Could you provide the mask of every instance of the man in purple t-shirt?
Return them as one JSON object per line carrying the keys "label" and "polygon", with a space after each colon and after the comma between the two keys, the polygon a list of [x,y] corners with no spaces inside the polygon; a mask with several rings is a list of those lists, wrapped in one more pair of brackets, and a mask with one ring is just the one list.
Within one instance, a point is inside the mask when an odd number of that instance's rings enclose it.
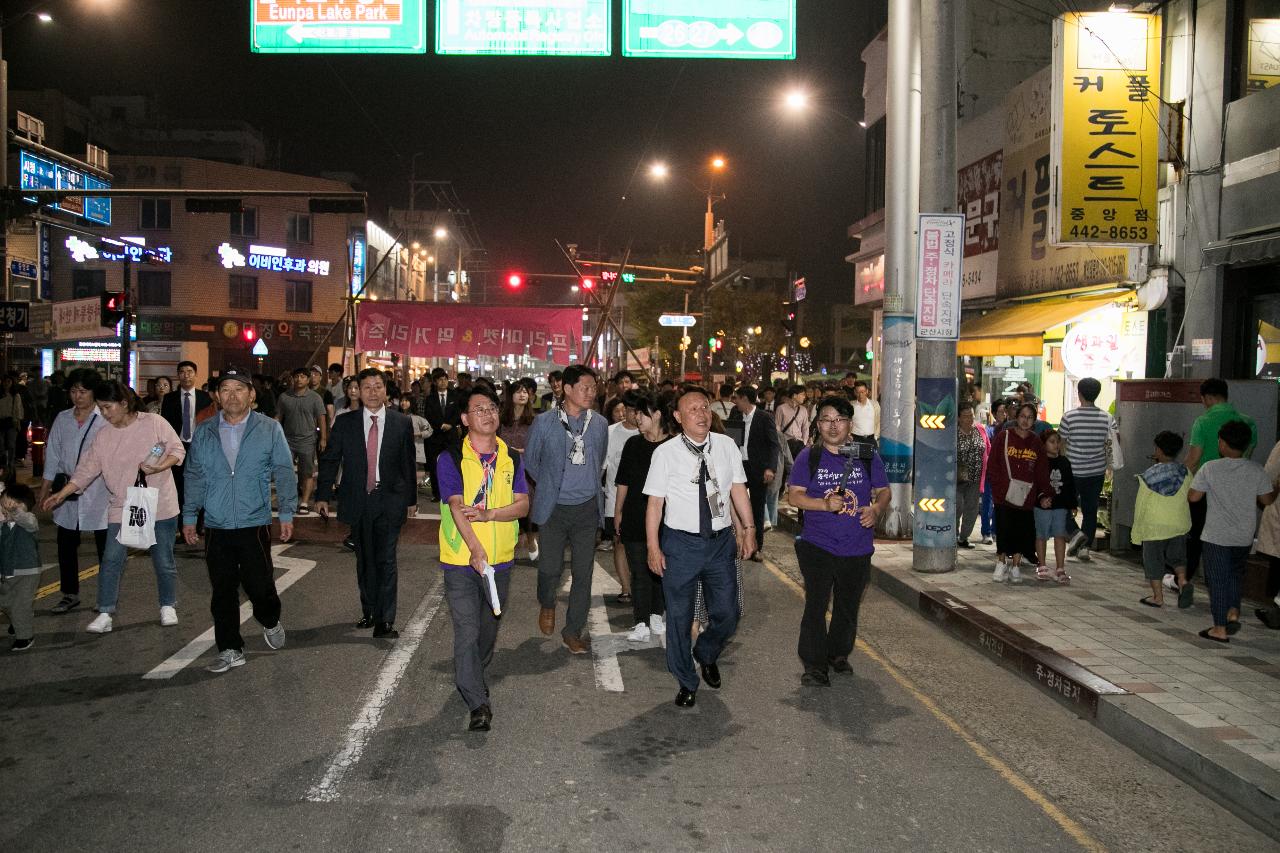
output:
{"label": "man in purple t-shirt", "polygon": [[[883,462],[872,447],[868,459],[842,452],[850,438],[853,409],[847,398],[825,397],[818,405],[819,442],[800,451],[795,461],[788,490],[790,505],[805,511],[802,532],[796,543],[798,562],[805,584],[805,606],[797,649],[805,670],[800,681],[806,686],[830,686],[829,669],[846,673],[853,671],[847,659],[854,646],[860,602],[869,579],[876,521],[889,505],[890,494]],[[833,613],[829,628],[825,620],[829,604]],[[810,458],[819,453],[816,465]]]}

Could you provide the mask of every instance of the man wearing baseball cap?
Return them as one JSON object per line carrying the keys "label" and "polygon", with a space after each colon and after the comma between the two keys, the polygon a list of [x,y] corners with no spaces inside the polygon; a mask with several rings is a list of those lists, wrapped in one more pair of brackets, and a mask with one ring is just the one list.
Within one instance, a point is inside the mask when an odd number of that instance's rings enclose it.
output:
{"label": "man wearing baseball cap", "polygon": [[280,620],[281,604],[274,584],[270,545],[270,530],[272,515],[270,481],[274,477],[278,499],[281,542],[292,537],[292,523],[297,504],[297,481],[290,449],[280,423],[252,410],[255,394],[251,376],[232,367],[221,373],[215,393],[221,412],[196,426],[187,460],[185,496],[183,506],[183,536],[190,545],[196,542],[196,519],[202,509],[205,514],[206,558],[212,590],[211,608],[219,656],[207,670],[218,674],[245,663],[239,616],[239,590],[241,586],[252,605],[255,619],[263,626],[264,641],[271,650],[284,647],[286,635]]}

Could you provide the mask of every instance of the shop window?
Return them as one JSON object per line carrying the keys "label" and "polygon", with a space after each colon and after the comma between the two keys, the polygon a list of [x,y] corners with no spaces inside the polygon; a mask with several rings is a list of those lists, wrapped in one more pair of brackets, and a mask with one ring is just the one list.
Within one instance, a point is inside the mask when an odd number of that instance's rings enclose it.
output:
{"label": "shop window", "polygon": [[72,273],[72,298],[78,299],[98,296],[105,291],[106,277],[106,270],[74,269]]}
{"label": "shop window", "polygon": [[257,208],[247,207],[238,213],[230,213],[230,234],[234,236],[253,237],[258,237],[257,220]]}
{"label": "shop window", "polygon": [[258,309],[258,278],[251,276],[231,275],[229,282],[229,296],[228,307],[235,309]]}
{"label": "shop window", "polygon": [[309,214],[289,213],[287,219],[287,228],[286,235],[288,242],[312,244],[312,219]]}
{"label": "shop window", "polygon": [[285,285],[285,308],[286,312],[303,313],[310,313],[312,309],[312,281],[286,280]]}
{"label": "shop window", "polygon": [[1233,80],[1233,96],[1238,99],[1260,91],[1280,86],[1280,0],[1245,0],[1237,6],[1240,11],[1234,25]]}
{"label": "shop window", "polygon": [[167,271],[140,271],[137,278],[138,284],[139,304],[143,307],[169,307],[171,303],[171,273]]}
{"label": "shop window", "polygon": [[159,230],[167,230],[171,228],[171,200],[166,198],[143,198],[140,203],[140,216],[139,225],[140,229]]}

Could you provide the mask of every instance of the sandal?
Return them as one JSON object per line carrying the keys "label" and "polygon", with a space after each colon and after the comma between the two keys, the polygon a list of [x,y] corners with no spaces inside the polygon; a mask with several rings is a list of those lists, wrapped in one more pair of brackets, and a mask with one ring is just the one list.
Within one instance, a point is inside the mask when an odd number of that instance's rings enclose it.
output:
{"label": "sandal", "polygon": [[1226,638],[1221,638],[1214,636],[1209,633],[1210,629],[1205,629],[1197,633],[1199,637],[1218,643],[1227,644],[1231,641]]}
{"label": "sandal", "polygon": [[1070,585],[1071,577],[1063,570],[1059,570],[1055,575],[1054,580],[1060,585]]}
{"label": "sandal", "polygon": [[620,605],[632,604],[632,597],[630,593],[623,592],[614,598],[614,603]]}
{"label": "sandal", "polygon": [[306,504],[299,504],[295,513],[295,515],[305,515],[311,513],[310,507]]}
{"label": "sandal", "polygon": [[1242,626],[1240,620],[1233,620],[1226,623],[1226,630],[1229,635],[1235,635],[1240,631]]}
{"label": "sandal", "polygon": [[1053,575],[1047,567],[1039,566],[1034,573],[1038,581],[1046,582],[1053,580]]}
{"label": "sandal", "polygon": [[1194,595],[1194,586],[1189,580],[1185,585],[1178,590],[1178,605],[1179,609],[1186,609],[1192,606]]}
{"label": "sandal", "polygon": [[1155,602],[1151,597],[1146,597],[1141,599],[1140,598],[1140,603],[1147,606],[1155,608],[1161,608],[1164,604]]}

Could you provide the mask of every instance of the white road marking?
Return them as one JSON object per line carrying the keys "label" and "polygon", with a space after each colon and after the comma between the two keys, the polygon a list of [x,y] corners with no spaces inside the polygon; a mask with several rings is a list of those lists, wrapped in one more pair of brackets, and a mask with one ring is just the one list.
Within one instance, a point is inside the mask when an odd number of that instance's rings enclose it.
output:
{"label": "white road marking", "polygon": [[[157,680],[169,679],[196,660],[215,645],[214,629],[210,627],[169,658],[141,677],[144,679]],[[317,565],[316,561],[290,557],[280,555],[294,543],[285,543],[272,546],[272,559],[274,567],[287,569],[286,573],[276,580],[277,593],[282,593]],[[240,621],[243,625],[252,616],[252,603],[247,601],[240,606]]]}
{"label": "white road marking", "polygon": [[334,756],[321,779],[307,791],[304,799],[313,802],[331,802],[339,798],[338,789],[348,771],[359,762],[388,705],[393,697],[406,670],[442,603],[442,578],[438,578],[431,590],[422,600],[410,621],[386,656],[374,684],[365,696],[361,709],[349,727],[342,746]]}
{"label": "white road marking", "polygon": [[597,689],[609,692],[624,693],[624,685],[616,652],[627,648],[626,635],[612,633],[604,600],[604,594],[615,595],[621,592],[620,584],[598,564],[593,562],[592,601],[588,619],[595,678]]}

